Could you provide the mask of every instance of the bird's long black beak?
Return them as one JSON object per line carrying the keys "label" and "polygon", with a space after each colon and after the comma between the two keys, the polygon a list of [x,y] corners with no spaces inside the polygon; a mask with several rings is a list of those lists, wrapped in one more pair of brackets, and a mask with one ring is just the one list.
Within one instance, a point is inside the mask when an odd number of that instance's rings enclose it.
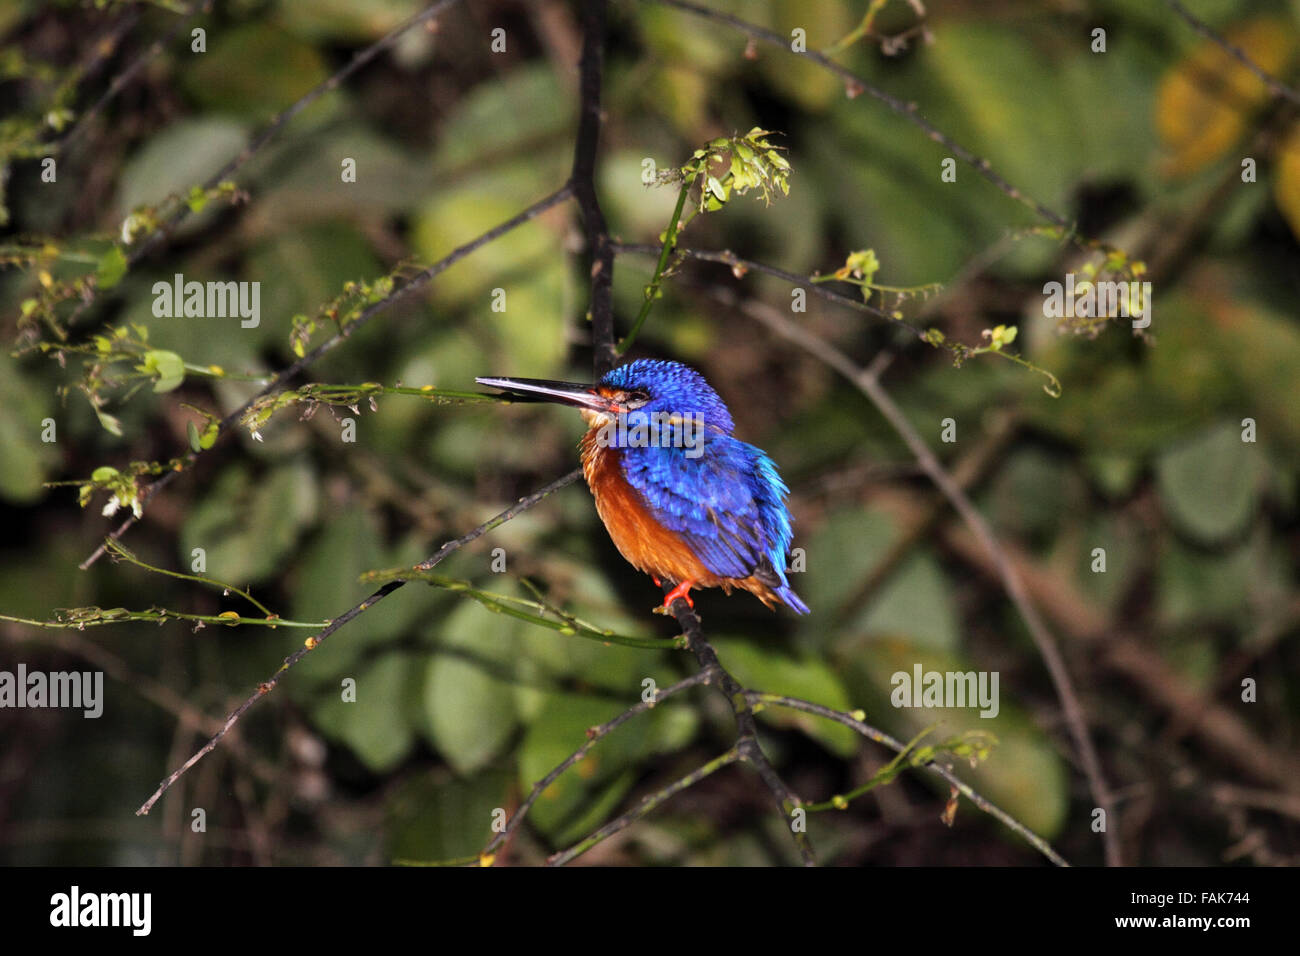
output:
{"label": "bird's long black beak", "polygon": [[610,399],[600,395],[595,385],[548,380],[518,378],[476,377],[476,383],[511,392],[527,400],[558,403],[603,412],[609,412],[615,410],[615,403]]}

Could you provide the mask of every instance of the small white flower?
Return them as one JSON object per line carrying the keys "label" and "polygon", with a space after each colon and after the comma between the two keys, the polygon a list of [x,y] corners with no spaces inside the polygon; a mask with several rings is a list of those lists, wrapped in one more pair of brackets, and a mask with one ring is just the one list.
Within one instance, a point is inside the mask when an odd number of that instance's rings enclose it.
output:
{"label": "small white flower", "polygon": [[111,517],[119,510],[120,504],[116,496],[112,496],[102,510],[102,515],[106,517]]}
{"label": "small white flower", "polygon": [[123,221],[121,229],[121,241],[125,244],[129,245],[132,241],[137,219],[134,213],[127,216]]}
{"label": "small white flower", "polygon": [[259,430],[253,429],[251,432],[251,437],[255,440],[262,442],[263,438]]}

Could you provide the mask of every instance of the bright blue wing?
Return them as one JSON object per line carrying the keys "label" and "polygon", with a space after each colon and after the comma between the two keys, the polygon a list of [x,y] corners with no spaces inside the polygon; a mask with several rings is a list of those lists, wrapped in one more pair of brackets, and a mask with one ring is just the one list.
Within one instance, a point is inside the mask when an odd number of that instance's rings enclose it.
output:
{"label": "bright blue wing", "polygon": [[772,586],[785,586],[785,557],[792,534],[784,497],[789,493],[771,460],[758,448],[729,436],[709,433],[701,453],[692,458],[687,447],[621,448],[624,475],[659,522],[681,536],[707,568],[719,576],[743,578],[769,566],[776,576]]}

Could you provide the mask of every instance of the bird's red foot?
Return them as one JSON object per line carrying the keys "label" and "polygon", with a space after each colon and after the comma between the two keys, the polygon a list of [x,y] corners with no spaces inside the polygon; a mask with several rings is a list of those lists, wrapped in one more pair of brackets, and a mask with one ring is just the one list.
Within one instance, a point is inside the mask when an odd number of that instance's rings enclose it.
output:
{"label": "bird's red foot", "polygon": [[683,598],[693,610],[694,605],[692,600],[689,595],[689,591],[695,582],[686,581],[679,584],[666,595],[663,604],[664,609],[668,609],[677,598]]}

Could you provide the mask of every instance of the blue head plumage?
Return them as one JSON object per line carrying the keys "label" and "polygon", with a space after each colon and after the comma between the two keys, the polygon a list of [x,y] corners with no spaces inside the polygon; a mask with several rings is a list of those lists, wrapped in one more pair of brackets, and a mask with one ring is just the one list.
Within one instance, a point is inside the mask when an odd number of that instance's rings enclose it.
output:
{"label": "blue head plumage", "polygon": [[711,430],[730,435],[735,428],[730,413],[722,399],[699,372],[675,361],[643,359],[615,368],[602,377],[599,385],[607,389],[645,394],[647,400],[632,407],[637,411],[673,415],[695,415],[701,417]]}

